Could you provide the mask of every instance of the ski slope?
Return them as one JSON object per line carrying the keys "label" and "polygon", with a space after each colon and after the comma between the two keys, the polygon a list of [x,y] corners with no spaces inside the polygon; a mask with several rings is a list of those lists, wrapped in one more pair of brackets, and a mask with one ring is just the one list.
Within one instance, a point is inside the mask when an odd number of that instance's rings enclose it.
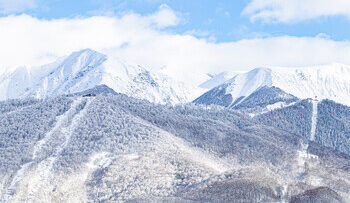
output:
{"label": "ski slope", "polygon": [[[29,187],[28,198],[25,202],[36,202],[35,199],[37,196],[37,194],[44,185],[50,183],[50,176],[52,172],[53,165],[68,144],[76,126],[77,126],[80,120],[84,115],[88,107],[91,102],[91,98],[79,98],[81,97],[75,99],[71,107],[64,115],[60,117],[58,121],[54,127],[38,144],[34,149],[33,159],[37,158],[39,153],[42,153],[45,144],[51,139],[59,139],[63,141],[57,145],[52,154],[43,160],[39,162],[38,166],[34,170],[34,175],[30,178]],[[79,105],[83,105],[83,109],[78,109]],[[55,133],[58,137],[51,136]]]}
{"label": "ski slope", "polygon": [[312,100],[313,111],[312,111],[311,128],[310,136],[310,140],[313,141],[315,140],[315,136],[316,130],[317,122],[318,106],[317,108],[318,104],[318,101],[316,100]]}
{"label": "ski slope", "polygon": [[[9,202],[15,193],[18,186],[21,182],[25,176],[27,176],[29,171],[32,170],[32,166],[37,162],[39,162],[38,166],[34,169],[36,171],[34,176],[31,177],[28,196],[26,202],[35,202],[35,197],[39,190],[42,185],[47,184],[48,179],[51,172],[52,167],[56,160],[62,152],[67,144],[69,143],[70,137],[74,131],[74,127],[78,124],[79,120],[83,117],[86,109],[91,101],[90,102],[91,98],[83,98],[77,97],[73,102],[69,110],[62,115],[58,117],[55,126],[46,134],[44,138],[35,145],[33,150],[32,161],[29,162],[23,165],[16,173],[1,199],[1,202],[4,203]],[[45,148],[52,148],[48,144],[51,139],[58,139],[60,136],[63,137],[63,143],[57,145],[53,150],[54,153],[40,161],[41,156],[45,155],[48,150],[45,150]],[[82,110],[78,110],[78,106],[84,104],[84,108]],[[53,136],[58,135],[59,137]]]}

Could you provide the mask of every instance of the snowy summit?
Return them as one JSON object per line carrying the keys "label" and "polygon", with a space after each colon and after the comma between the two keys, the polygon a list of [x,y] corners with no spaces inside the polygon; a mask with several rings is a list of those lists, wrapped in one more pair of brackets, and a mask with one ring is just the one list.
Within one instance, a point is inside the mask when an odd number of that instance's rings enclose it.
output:
{"label": "snowy summit", "polygon": [[192,97],[190,89],[183,84],[159,72],[155,73],[145,69],[141,66],[135,66],[129,65],[114,57],[109,57],[90,49],[86,49],[78,52],[75,52],[68,56],[60,59],[54,63],[29,69],[22,67],[10,73],[4,74],[0,77],[0,100],[29,97],[40,98],[45,98],[62,94],[68,94],[82,91],[103,84],[108,86],[117,92],[126,94],[137,98],[149,100],[149,101],[164,104],[168,103],[173,104],[189,102]]}
{"label": "snowy summit", "polygon": [[311,98],[320,100],[325,99],[329,99],[350,106],[350,66],[336,63],[330,65],[307,67],[292,68],[286,67],[256,68],[246,73],[238,74],[233,77],[222,84],[214,88],[197,99],[198,103],[214,104],[219,99],[221,100],[225,98],[225,106],[237,105],[254,92],[260,88],[265,86],[270,87],[277,87],[285,92],[293,95],[301,99]]}

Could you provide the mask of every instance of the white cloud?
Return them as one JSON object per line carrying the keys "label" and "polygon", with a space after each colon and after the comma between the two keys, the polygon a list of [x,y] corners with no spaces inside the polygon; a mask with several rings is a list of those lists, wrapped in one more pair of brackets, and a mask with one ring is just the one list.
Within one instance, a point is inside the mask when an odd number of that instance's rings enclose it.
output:
{"label": "white cloud", "polygon": [[198,84],[206,78],[206,73],[218,72],[227,70],[240,71],[263,66],[295,66],[321,64],[336,62],[350,64],[350,42],[344,41],[334,41],[321,35],[316,37],[295,37],[287,36],[252,39],[225,43],[217,43],[195,37],[190,34],[175,34],[166,32],[158,27],[175,25],[173,20],[158,22],[156,16],[163,10],[160,7],[160,11],[152,15],[144,16],[132,13],[119,17],[113,17],[99,16],[84,18],[45,20],[39,19],[26,15],[4,17],[0,18],[0,62],[2,70],[6,67],[14,67],[24,65],[37,65],[50,62],[59,57],[84,48],[89,48],[118,57],[130,63],[141,64],[152,69],[158,69],[165,66],[164,71],[173,76]]}
{"label": "white cloud", "polygon": [[192,29],[193,30],[189,30],[185,32],[185,35],[190,35],[196,37],[200,39],[203,38],[208,40],[206,41],[212,42],[216,42],[217,40],[213,34],[209,31],[204,30],[200,30]]}
{"label": "white cloud", "polygon": [[328,16],[345,16],[350,18],[350,0],[252,0],[243,11],[242,14],[249,15],[251,20],[251,21],[255,21],[260,20],[264,22],[273,22],[288,23],[295,22],[323,17]]}
{"label": "white cloud", "polygon": [[331,39],[331,36],[325,33],[320,33],[315,36],[318,38]]}
{"label": "white cloud", "polygon": [[121,17],[109,16],[98,16],[82,18],[44,20],[35,18],[28,15],[10,16],[0,18],[0,28],[2,28],[0,32],[0,66],[15,66],[32,64],[36,65],[48,62],[59,56],[68,54],[72,51],[87,48],[99,50],[107,49],[125,44],[134,45],[155,37],[161,33],[160,28],[175,25],[179,20],[171,9],[165,6],[161,6],[158,11],[150,15],[144,16],[134,13],[128,13]]}
{"label": "white cloud", "polygon": [[36,7],[36,3],[35,0],[0,0],[0,13],[6,14],[14,12],[19,12],[27,9],[31,9]]}
{"label": "white cloud", "polygon": [[180,18],[176,15],[174,11],[171,9],[165,4],[164,4],[159,7],[159,11],[156,13],[149,16],[148,17],[151,22],[154,22],[157,27],[162,28],[176,25],[180,22]]}

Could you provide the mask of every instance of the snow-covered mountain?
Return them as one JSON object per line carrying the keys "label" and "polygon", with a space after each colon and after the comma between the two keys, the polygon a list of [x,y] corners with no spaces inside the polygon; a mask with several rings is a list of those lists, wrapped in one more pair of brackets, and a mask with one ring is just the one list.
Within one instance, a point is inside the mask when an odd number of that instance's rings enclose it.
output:
{"label": "snow-covered mountain", "polygon": [[[121,94],[116,94],[106,86],[99,86],[78,94],[62,95],[44,100],[29,99],[4,101],[0,103],[0,202],[306,202],[350,202],[350,155],[333,150],[338,148],[345,152],[349,145],[346,141],[350,126],[349,107],[327,102],[319,105],[317,113],[308,101],[304,101],[293,107],[252,118],[241,113],[218,107],[208,108],[192,104],[176,105],[158,105]],[[245,108],[254,103],[264,94],[258,94],[246,100]],[[262,91],[272,96],[282,91],[273,88]],[[327,135],[330,127],[337,137]],[[83,96],[90,92],[95,92],[96,96]],[[295,129],[305,129],[305,136]],[[333,148],[327,147],[327,143],[336,144]],[[312,132],[316,133],[315,140],[311,139]],[[319,119],[313,119],[314,111]],[[278,128],[283,124],[284,129]]]}
{"label": "snow-covered mountain", "polygon": [[89,49],[73,53],[67,57],[61,58],[54,63],[30,69],[23,67],[19,68],[13,72],[0,75],[0,100],[29,97],[42,98],[50,97],[56,95],[73,93],[78,92],[103,84],[107,85],[117,92],[126,94],[130,96],[142,99],[146,99],[152,102],[161,103],[170,103],[172,104],[188,102],[192,100],[191,88],[178,81],[158,72],[151,72],[140,66],[135,66],[127,64],[116,57],[105,55]]}
{"label": "snow-covered mountain", "polygon": [[330,64],[332,65],[310,67],[292,68],[283,68],[279,67],[269,68],[257,68],[245,73],[235,75],[233,78],[214,88],[194,101],[198,103],[209,104],[217,104],[225,106],[234,106],[245,100],[248,96],[260,88],[265,86],[270,87],[276,87],[287,93],[302,99],[310,98],[325,99],[329,99],[346,105],[350,105],[350,66],[339,64]]}

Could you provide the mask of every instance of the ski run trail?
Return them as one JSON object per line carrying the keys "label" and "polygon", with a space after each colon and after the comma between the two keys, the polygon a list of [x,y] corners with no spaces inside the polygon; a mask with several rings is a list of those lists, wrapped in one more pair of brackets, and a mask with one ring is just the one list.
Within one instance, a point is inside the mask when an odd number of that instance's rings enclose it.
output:
{"label": "ski run trail", "polygon": [[[2,197],[0,202],[3,203],[9,202],[16,192],[16,189],[22,180],[32,168],[32,165],[37,162],[39,162],[37,167],[35,169],[35,175],[32,179],[29,189],[29,194],[27,198],[26,202],[34,202],[36,194],[40,191],[41,186],[45,184],[50,178],[52,168],[56,160],[58,159],[62,152],[69,142],[75,128],[78,124],[80,120],[84,115],[88,107],[91,102],[92,98],[83,98],[79,97],[74,99],[73,103],[71,105],[70,109],[63,114],[57,117],[57,120],[55,125],[45,136],[42,140],[38,141],[34,148],[32,157],[32,161],[25,164],[17,171],[5,192]],[[40,157],[47,149],[53,147],[52,153],[47,157],[40,162]],[[63,142],[59,143],[55,146],[50,146],[49,144],[53,139],[57,139],[57,135],[60,140],[63,140]],[[82,105],[82,109],[78,108]]]}
{"label": "ski run trail", "polygon": [[312,115],[311,126],[310,141],[314,141],[315,139],[315,135],[317,123],[317,118],[318,110],[317,105],[318,107],[318,102],[317,100],[313,100],[312,102],[313,108]]}
{"label": "ski run trail", "polygon": [[[302,175],[304,174],[306,170],[305,166],[308,162],[313,161],[318,159],[319,158],[315,155],[311,154],[308,153],[309,142],[305,143],[301,143],[301,149],[302,150],[298,151],[297,157],[297,161],[298,173],[300,174],[300,178],[298,179],[302,179],[306,178]],[[309,141],[314,141],[315,137],[317,122],[318,109],[317,108],[318,104],[318,100],[313,100],[311,101],[312,105],[312,109],[311,126]],[[320,180],[319,179],[315,177],[310,178],[314,184],[319,184]]]}

